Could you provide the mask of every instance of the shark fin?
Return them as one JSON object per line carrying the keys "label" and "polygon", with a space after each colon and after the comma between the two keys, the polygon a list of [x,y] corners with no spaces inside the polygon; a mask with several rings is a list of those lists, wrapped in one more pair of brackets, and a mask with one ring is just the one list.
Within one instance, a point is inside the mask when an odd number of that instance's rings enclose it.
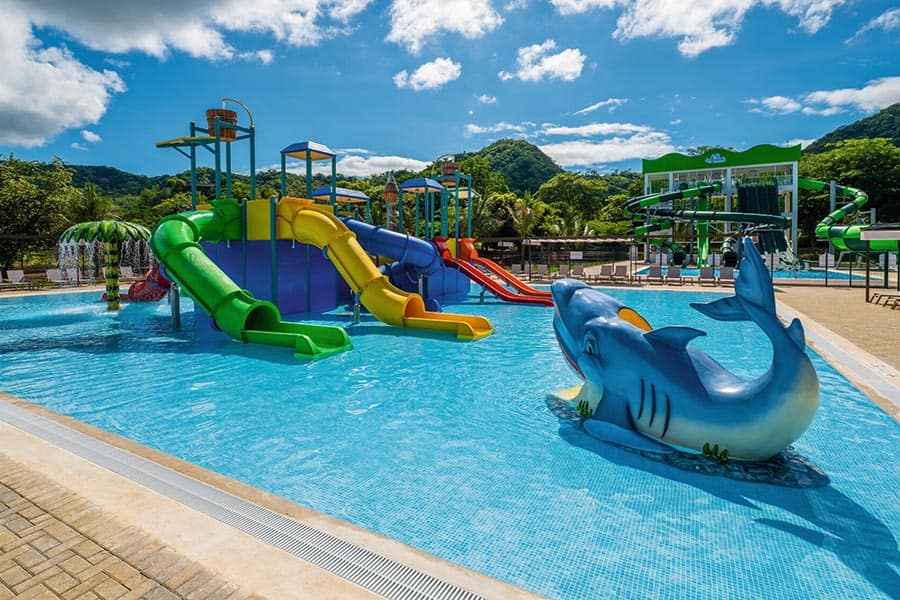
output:
{"label": "shark fin", "polygon": [[721,299],[706,303],[690,303],[691,307],[703,314],[718,321],[746,321],[750,320],[750,316],[741,304],[738,298],[734,296],[730,296]]}
{"label": "shark fin", "polygon": [[695,338],[706,335],[705,332],[694,328],[677,326],[671,326],[653,330],[642,335],[653,344],[664,344],[675,349],[685,350],[689,342]]}
{"label": "shark fin", "polygon": [[735,295],[744,301],[753,303],[774,315],[775,311],[774,288],[769,274],[761,255],[752,241],[748,236],[741,239],[742,257],[739,267],[739,271],[735,283]]}
{"label": "shark fin", "polygon": [[605,421],[594,419],[588,419],[583,425],[586,433],[595,439],[640,451],[651,452],[657,454],[673,454],[674,449],[643,435],[637,431],[626,429]]}
{"label": "shark fin", "polygon": [[805,341],[805,335],[803,327],[799,319],[794,318],[786,331],[789,338],[797,345],[799,349],[804,350],[806,346]]}

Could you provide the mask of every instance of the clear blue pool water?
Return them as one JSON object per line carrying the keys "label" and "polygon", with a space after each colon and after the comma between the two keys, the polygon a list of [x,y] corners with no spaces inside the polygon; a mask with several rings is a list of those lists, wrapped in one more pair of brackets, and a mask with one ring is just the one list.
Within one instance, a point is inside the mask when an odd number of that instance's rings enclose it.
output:
{"label": "clear blue pool water", "polygon": [[[354,351],[324,361],[300,365],[283,349],[246,346],[217,337],[199,342],[193,332],[171,333],[166,304],[130,304],[118,315],[107,315],[92,293],[0,300],[0,389],[396,539],[546,596],[561,599],[632,598],[841,599],[900,596],[900,427],[818,357],[814,358],[824,388],[823,405],[811,429],[796,443],[797,450],[831,477],[829,487],[792,489],[685,472],[594,441],[547,410],[546,392],[578,382],[555,347],[549,309],[492,303],[457,306],[456,310],[489,316],[498,331],[490,339],[469,343],[414,337],[369,321],[353,332]],[[712,332],[695,342],[736,372],[749,376],[766,370],[771,352],[764,337],[751,323],[716,324],[691,309],[688,302],[714,299],[716,294],[612,290],[658,325],[686,324]]]}
{"label": "clear blue pool water", "polygon": [[[825,270],[812,270],[804,271],[794,271],[776,270],[772,273],[774,282],[778,280],[802,279],[825,280]],[[847,281],[851,279],[851,274],[847,271],[828,270],[828,280],[840,280]],[[700,273],[700,268],[682,268],[682,275],[686,277],[698,277]],[[864,280],[865,276],[854,272],[852,275],[852,280]],[[645,275],[650,267],[645,267],[638,270],[637,273]],[[872,278],[876,281],[880,281],[880,273],[873,272]],[[667,273],[667,267],[662,267],[663,274]],[[719,269],[715,269],[716,277],[719,273]]]}

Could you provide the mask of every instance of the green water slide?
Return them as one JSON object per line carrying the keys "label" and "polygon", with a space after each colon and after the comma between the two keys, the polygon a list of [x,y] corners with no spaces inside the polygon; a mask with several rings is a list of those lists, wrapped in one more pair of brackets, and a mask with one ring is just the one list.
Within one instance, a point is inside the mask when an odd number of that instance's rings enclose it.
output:
{"label": "green water slide", "polygon": [[[776,230],[788,227],[790,220],[782,215],[751,212],[718,211],[709,209],[709,196],[721,190],[721,183],[715,183],[675,191],[658,193],[635,197],[628,201],[625,206],[627,212],[633,215],[646,218],[649,222],[634,229],[635,236],[641,237],[655,231],[659,231],[671,228],[675,222],[697,222],[698,265],[706,265],[709,254],[709,222],[728,222],[749,225],[757,228]],[[695,198],[695,208],[676,208],[674,201]],[[673,207],[660,207],[671,202]]]}
{"label": "green water slide", "polygon": [[157,260],[164,265],[167,276],[175,281],[205,311],[212,317],[219,328],[235,339],[244,342],[292,348],[296,357],[303,359],[317,359],[350,349],[352,343],[343,328],[282,321],[280,312],[274,304],[254,298],[249,292],[243,290],[220,269],[205,253],[200,245],[199,241],[218,242],[241,239],[241,211],[239,205],[230,201],[221,201],[214,204],[213,210],[200,210],[181,213],[165,218],[156,229],[149,243]]}
{"label": "green water slide", "polygon": [[[850,199],[849,203],[839,207],[824,218],[816,227],[816,238],[824,240],[828,240],[837,251],[865,251],[869,249],[876,252],[900,252],[900,241],[894,240],[873,240],[869,242],[870,246],[861,239],[861,232],[869,228],[869,225],[837,225],[847,217],[860,211],[868,201],[868,197],[865,192],[848,186],[835,185],[837,198]],[[799,178],[798,183],[799,188],[817,192],[825,192],[831,188],[829,183],[811,179]]]}

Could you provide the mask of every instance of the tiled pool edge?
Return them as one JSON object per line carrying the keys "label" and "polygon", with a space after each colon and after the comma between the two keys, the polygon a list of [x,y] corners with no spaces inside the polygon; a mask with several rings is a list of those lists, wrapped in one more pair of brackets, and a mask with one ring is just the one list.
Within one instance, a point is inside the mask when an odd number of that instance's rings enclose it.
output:
{"label": "tiled pool edge", "polygon": [[[488,598],[539,598],[523,590],[342,521],[319,513],[220,475],[168,456],[124,438],[106,432],[15,397],[0,392],[0,427],[6,425],[47,444],[51,449],[106,471],[124,485],[138,486],[200,515],[214,519],[222,526],[234,529],[236,534],[249,536],[290,560],[300,559],[304,570],[317,569],[322,575],[341,577],[340,582],[359,590],[359,597],[377,596],[404,599],[451,598],[461,600]],[[297,588],[298,597],[356,597],[345,593],[319,595],[313,592]],[[41,465],[46,476],[54,479],[54,474]],[[288,598],[295,596],[282,594],[270,597]]]}
{"label": "tiled pool edge", "polygon": [[871,400],[885,411],[896,421],[900,422],[900,373],[894,368],[821,324],[781,301],[776,299],[779,317],[787,323],[794,318],[799,318],[803,324],[808,344],[842,375],[863,391]]}

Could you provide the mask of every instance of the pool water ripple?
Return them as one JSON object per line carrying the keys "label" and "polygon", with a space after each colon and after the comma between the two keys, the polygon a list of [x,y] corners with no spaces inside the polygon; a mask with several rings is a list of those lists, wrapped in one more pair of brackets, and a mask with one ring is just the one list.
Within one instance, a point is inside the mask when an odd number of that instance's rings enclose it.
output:
{"label": "pool water ripple", "polygon": [[[0,300],[0,389],[213,470],[547,596],[568,600],[599,598],[897,598],[900,582],[897,539],[900,534],[900,427],[819,357],[812,356],[823,387],[823,405],[809,431],[795,444],[796,450],[828,475],[831,485],[810,489],[790,489],[686,472],[592,440],[568,419],[559,419],[547,406],[546,393],[578,382],[556,348],[549,309],[473,302],[452,310],[488,316],[497,334],[474,344],[404,335],[369,321],[352,331],[354,350],[327,360],[300,364],[284,349],[249,346],[193,331],[193,315],[185,315],[185,332],[172,333],[166,304],[127,305],[119,315],[107,315],[93,293]],[[750,323],[714,323],[687,305],[715,298],[713,293],[617,290],[613,293],[647,316],[654,326],[682,324],[707,330],[711,335],[693,342],[740,376],[758,376],[768,368],[772,355],[767,339]]]}

